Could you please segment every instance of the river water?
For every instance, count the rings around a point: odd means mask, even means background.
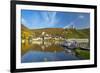
[[[63,47],[59,44],[63,42],[64,41],[34,41],[30,42],[26,41],[25,43],[22,43],[21,50],[21,62],[23,63],[38,62],[43,62],[58,61],[66,61],[71,60],[69,61],[74,60],[83,60],[84,58],[78,56],[76,52],[74,51],[76,50],[69,49],[65,47]]]

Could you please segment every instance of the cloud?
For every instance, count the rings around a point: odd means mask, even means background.
[[[63,29],[70,28],[75,25],[73,20],[72,23],[71,21],[68,25],[67,23],[67,26],[62,27],[65,28]]]
[[[79,18],[82,19],[85,17],[83,15],[79,15]]]
[[[63,28],[70,28],[70,26],[75,26],[75,23],[79,20],[84,18],[84,16],[83,15],[79,15],[76,19],[72,21],[68,24],[66,24],[68,25]]]
[[[26,25],[27,23],[27,22],[23,17],[21,20],[21,24],[22,24]]]
[[[30,28],[28,23],[23,17],[21,20],[21,24],[22,24],[27,27]]]
[[[42,12],[41,14],[43,19],[44,19],[46,25],[49,26],[54,26],[57,20],[56,17],[56,12]]]
[[[51,15],[51,19],[50,24],[55,24],[57,19],[56,18],[56,12],[53,12]]]

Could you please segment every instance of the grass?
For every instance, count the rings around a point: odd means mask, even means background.
[[[78,30],[74,29],[68,29],[67,28],[66,33],[67,31],[66,38],[89,38],[90,33],[89,35],[89,29],[82,29]]]
[[[75,53],[76,51],[77,55],[81,57],[86,59],[90,59],[90,51],[86,50],[81,50],[80,48],[76,48]]]

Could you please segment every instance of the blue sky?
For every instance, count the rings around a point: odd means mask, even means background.
[[[73,12],[62,12],[48,11],[43,11],[29,10],[21,10],[21,24],[22,24],[30,29],[34,29],[47,28],[64,28],[72,25],[77,28],[79,29],[83,28],[87,28],[90,27],[90,14],[89,13],[85,13]]]

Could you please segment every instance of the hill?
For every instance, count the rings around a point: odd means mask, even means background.
[[[28,37],[32,34],[32,31],[29,30],[31,29],[29,29],[25,26],[22,24],[21,25],[21,37],[22,39],[26,39]]]
[[[66,38],[81,38],[79,39],[84,38],[89,38],[90,36],[90,29],[88,28],[84,29],[70,29],[66,30],[67,34],[66,33]]]
[[[77,39],[82,38],[89,38],[90,36],[90,29],[89,28],[81,29],[66,29],[66,30],[62,28],[49,28],[35,29],[30,29],[26,27],[22,24],[21,27],[22,33],[22,37],[26,37],[25,36],[27,37],[31,35],[34,37],[38,37],[42,35],[43,31],[45,36],[46,35],[55,36],[55,37],[58,36],[64,37],[68,39],[71,38],[79,38]]]

